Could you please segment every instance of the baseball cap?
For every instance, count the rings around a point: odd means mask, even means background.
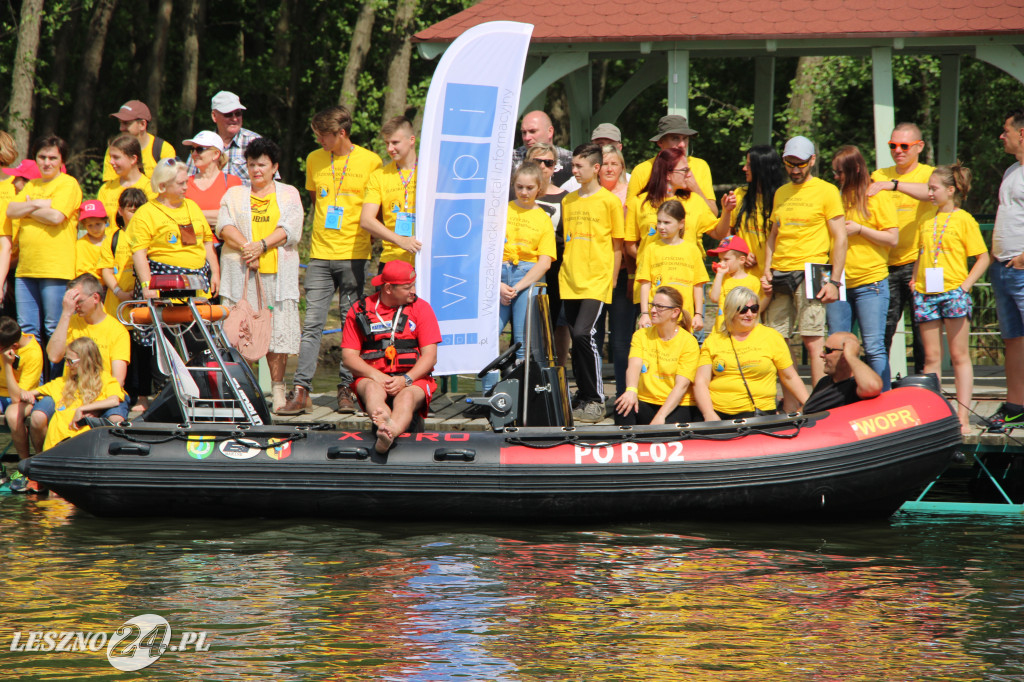
[[[146,104],[139,100],[130,100],[121,106],[119,111],[109,115],[125,122],[143,119],[141,120],[152,121],[152,116],[149,108]]]
[[[414,282],[416,278],[416,274],[412,265],[402,260],[395,260],[387,263],[380,274],[372,278],[371,283],[374,287],[379,287],[386,283],[397,285],[402,285]]]
[[[783,153],[782,157],[794,157],[804,161],[809,160],[815,153],[814,144],[807,138],[803,136],[796,136],[787,141]]]
[[[708,253],[720,254],[730,250],[734,250],[749,255],[750,251],[749,247],[744,239],[736,235],[731,235],[724,238],[716,248],[708,250]]]
[[[9,168],[3,168],[2,171],[5,175],[27,179],[25,180],[39,179],[41,175],[35,160],[23,159],[17,166]]]
[[[681,115],[668,115],[660,118],[657,128],[657,133],[654,137],[650,138],[650,142],[658,142],[664,135],[670,134],[694,135],[698,133],[688,126],[688,122],[686,117]]]
[[[220,91],[213,96],[211,103],[211,108],[221,113],[230,113],[239,110],[246,110],[246,107],[242,105],[238,96],[234,93],[227,91]]]
[[[83,220],[89,218],[102,218],[106,219],[108,217],[103,203],[98,200],[87,200],[81,204],[79,215],[79,220]]]
[[[182,144],[186,146],[207,147],[212,147],[217,149],[222,152],[224,151],[223,145],[223,141],[219,134],[211,131],[202,131],[190,139],[183,140]]]
[[[591,137],[592,140],[602,138],[610,139],[616,142],[621,142],[622,141],[620,129],[612,123],[600,123],[593,131]]]

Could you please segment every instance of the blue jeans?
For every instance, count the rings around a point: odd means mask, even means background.
[[[1017,269],[1006,266],[1004,262],[994,261],[989,269],[989,276],[996,304],[1001,335],[1003,339],[1010,339],[1024,336],[1024,269]]]
[[[888,278],[847,290],[847,301],[837,301],[826,306],[826,311],[829,333],[850,332],[855,318],[859,323],[867,364],[883,379],[883,390],[888,391],[891,387],[890,366],[885,344],[885,332],[890,298]]]
[[[525,343],[525,331],[527,310],[529,303],[529,299],[537,295],[538,291],[532,284],[527,293],[517,295],[511,305],[501,305],[499,312],[499,334],[503,331],[511,319],[512,325],[512,343]],[[514,287],[532,268],[535,263],[521,262],[514,265],[505,261],[502,265],[501,283]],[[484,377],[482,385],[485,392],[495,385],[500,377],[498,371],[491,371]],[[525,357],[525,345],[517,351],[517,358],[521,360]]]
[[[303,283],[307,306],[302,333],[298,363],[294,378],[294,384],[310,389],[317,367],[322,335],[335,291],[339,291],[340,315],[343,327],[349,308],[363,295],[366,260],[338,260],[310,259]],[[352,375],[342,364],[339,368],[339,383],[347,385],[353,381]]]
[[[15,292],[18,322],[24,333],[33,335],[42,342],[43,336],[50,337],[57,326],[62,310],[62,300],[66,290],[67,279],[29,278],[18,277],[15,281]]]

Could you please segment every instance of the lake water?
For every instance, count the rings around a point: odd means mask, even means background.
[[[631,680],[766,681],[1023,680],[1024,671],[1024,524],[985,518],[896,517],[888,522],[832,526],[684,523],[579,528],[365,524],[273,520],[205,521],[95,519],[60,500],[0,496],[0,553],[3,569],[0,647],[4,679],[47,680]],[[174,645],[184,632],[203,633],[209,651],[168,651],[139,673],[117,672],[105,652],[10,651],[17,632],[19,650],[33,631],[85,631],[85,636],[111,635],[130,618],[151,612],[168,620]]]

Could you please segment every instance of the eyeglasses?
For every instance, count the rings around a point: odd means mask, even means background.
[[[745,314],[751,312],[758,313],[760,309],[759,302],[754,304],[748,305],[737,309],[738,314]]]
[[[66,362],[71,365],[73,366],[78,364],[81,360],[81,358],[74,358],[66,357]]]
[[[834,352],[840,352],[844,349],[840,348],[836,348],[825,346],[824,345],[823,351],[824,349],[824,354],[830,354]]]
[[[227,118],[243,118],[243,110],[236,110],[228,113],[221,112],[221,115]]]
[[[177,158],[173,157],[168,157],[163,159],[158,164],[163,165],[171,166],[176,165],[178,162]]]
[[[795,163],[784,159],[783,161],[786,166],[790,168],[794,168],[803,169],[807,167],[810,163],[810,159],[807,160],[800,163]]]
[[[898,149],[903,151],[907,151],[911,147],[923,141],[920,140],[909,143],[899,143],[891,141],[888,144],[889,148],[894,151]]]
[[[537,163],[543,165],[549,168],[553,168],[556,164],[556,159],[533,159]]]
[[[688,167],[684,167],[686,168],[682,168],[674,169],[670,172],[673,173],[680,173],[685,175],[686,174],[690,173],[691,169]]]
[[[652,309],[661,310],[665,311],[674,309],[678,307],[673,305],[663,305],[652,302],[650,305]]]
[[[193,146],[192,149],[192,153],[196,153],[200,154],[212,148],[210,147]]]

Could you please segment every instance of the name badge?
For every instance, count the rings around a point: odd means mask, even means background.
[[[396,227],[395,231],[398,236],[411,237],[414,235],[415,221],[415,214],[410,212],[396,212]]]
[[[370,324],[370,329],[372,333],[380,333],[385,332],[391,330],[392,326],[391,322],[376,322]]]
[[[325,228],[331,230],[340,230],[344,211],[344,207],[332,205],[327,207],[327,211],[325,221]]]
[[[939,267],[925,268],[925,285],[926,293],[942,293],[944,290],[944,281],[943,268]]]

